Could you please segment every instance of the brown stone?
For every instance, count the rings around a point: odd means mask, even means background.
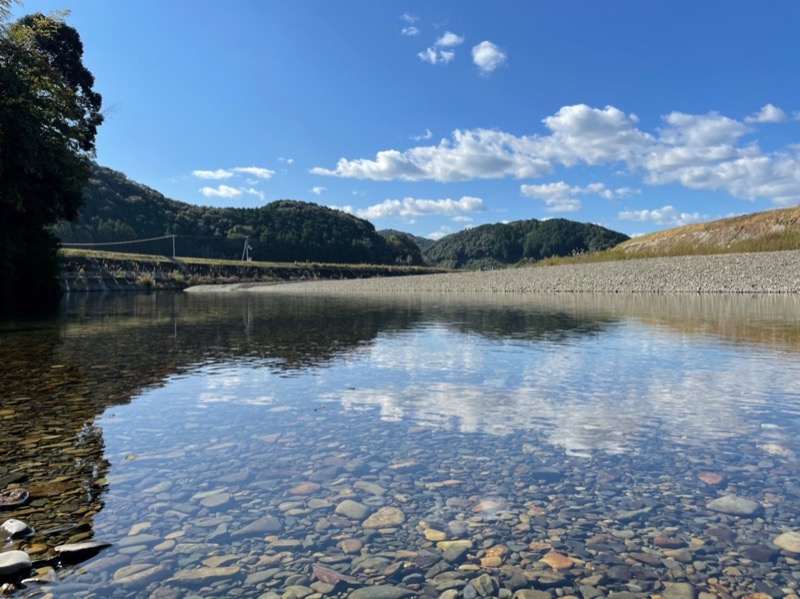
[[[319,484],[312,482],[304,482],[290,489],[289,493],[295,495],[307,495],[315,492],[321,488]]]
[[[569,569],[574,565],[574,561],[570,558],[562,554],[555,551],[549,551],[540,561],[550,565],[554,570],[565,569]]]
[[[725,479],[724,475],[715,472],[707,471],[702,471],[697,474],[699,479],[708,484],[713,485],[718,485],[724,482]]]

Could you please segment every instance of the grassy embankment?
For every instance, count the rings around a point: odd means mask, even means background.
[[[109,289],[185,288],[192,285],[243,282],[275,282],[291,280],[336,279],[422,274],[445,271],[441,269],[410,266],[346,264],[250,262],[182,257],[173,259],[162,256],[122,253],[77,249],[62,249],[62,286],[65,291]]]
[[[613,248],[591,254],[583,254],[567,257],[555,257],[536,262],[534,266],[603,262],[661,257],[779,251],[800,249],[800,207],[768,211],[703,223],[688,225],[633,238]]]

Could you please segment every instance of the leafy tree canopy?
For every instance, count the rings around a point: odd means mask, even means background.
[[[94,78],[82,63],[83,47],[78,32],[65,23],[62,15],[33,14],[0,27],[0,270],[7,295],[10,286],[32,293],[49,293],[57,290],[57,241],[47,229],[61,219],[75,219],[82,202],[82,190],[88,178],[97,130],[104,119],[100,111],[102,98],[94,89]],[[4,0],[0,6],[8,13],[9,2]]]

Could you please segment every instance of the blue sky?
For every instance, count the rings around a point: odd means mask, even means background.
[[[234,0],[230,2],[142,0],[30,0],[15,9],[15,15],[69,8],[67,22],[79,31],[85,47],[84,63],[94,74],[108,115],[98,137],[97,161],[178,200],[202,205],[256,207],[277,199],[298,199],[344,209],[372,221],[378,229],[393,228],[432,238],[484,223],[558,217],[599,224],[633,235],[684,224],[800,204],[800,35],[800,3],[790,0],[768,2],[657,0],[527,2],[330,0]]]

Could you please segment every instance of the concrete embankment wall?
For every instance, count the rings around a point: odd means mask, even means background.
[[[180,290],[192,285],[246,282],[270,282],[351,279],[408,275],[419,270],[405,267],[373,267],[338,265],[295,264],[265,265],[250,263],[189,262],[161,257],[143,257],[134,259],[78,256],[68,256],[63,259],[60,280],[62,292],[90,291],[139,291],[151,289],[171,289]]]

